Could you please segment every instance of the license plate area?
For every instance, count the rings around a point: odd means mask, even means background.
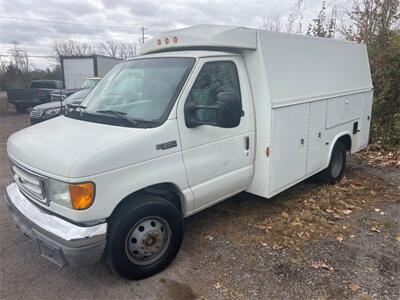
[[[62,251],[59,247],[52,245],[46,242],[39,239],[37,239],[39,250],[42,256],[47,259],[56,264],[60,267],[63,267],[67,265],[67,262]]]

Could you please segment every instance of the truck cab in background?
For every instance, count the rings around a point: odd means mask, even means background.
[[[36,242],[42,255],[60,266],[96,262],[102,259],[116,272],[129,279],[145,278],[163,270],[176,256],[183,238],[183,219],[242,191],[269,198],[311,176],[317,176],[321,181],[332,184],[343,178],[347,152],[353,153],[366,147],[368,141],[373,91],[365,45],[348,42],[277,33],[234,27],[202,25],[165,33],[146,43],[141,50],[143,55],[117,65],[105,76],[80,105],[61,116],[13,134],[8,141],[7,148],[14,180],[6,189],[6,201],[19,228]]]
[[[35,80],[30,83],[29,88],[11,89],[7,89],[7,94],[8,102],[14,105],[18,113],[25,113],[29,107],[31,107],[51,101],[51,95],[55,90],[59,91],[63,89],[63,85],[62,81],[56,80]]]

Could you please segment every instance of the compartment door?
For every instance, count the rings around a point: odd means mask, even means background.
[[[371,117],[372,104],[373,98],[373,92],[369,92],[369,93],[362,94],[363,104],[363,113],[362,117],[360,121],[360,128],[358,144],[356,148],[356,151],[360,150],[367,146],[368,145],[370,129]]]
[[[322,101],[315,101],[310,103],[310,114],[309,123],[310,121],[309,129],[308,142],[307,165],[307,174],[312,173],[324,167],[323,164],[326,158],[326,154],[327,148],[324,143],[325,139],[325,127],[326,113],[327,99]]]
[[[281,108],[273,109],[272,116],[272,123],[271,156],[270,181],[270,191],[273,193],[291,184],[306,175],[306,167],[308,135],[309,103],[305,103]]]

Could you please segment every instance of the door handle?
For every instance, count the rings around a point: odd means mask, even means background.
[[[250,148],[250,140],[248,136],[246,136],[245,139],[245,150],[249,150]]]

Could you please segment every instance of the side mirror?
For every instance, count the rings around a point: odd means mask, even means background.
[[[217,103],[216,122],[216,126],[224,128],[232,128],[236,127],[240,124],[240,120],[242,115],[242,111],[240,102],[238,98],[232,93],[226,92],[222,92],[217,95]]]
[[[185,110],[185,122],[188,128],[193,128],[202,125],[210,125],[225,128],[232,128],[237,127],[240,123],[240,119],[242,115],[242,111],[240,102],[238,98],[233,94],[228,92],[222,92],[217,95],[216,105],[200,105],[190,102],[186,105]],[[215,118],[206,121],[198,119],[197,110],[210,110],[215,111]]]

